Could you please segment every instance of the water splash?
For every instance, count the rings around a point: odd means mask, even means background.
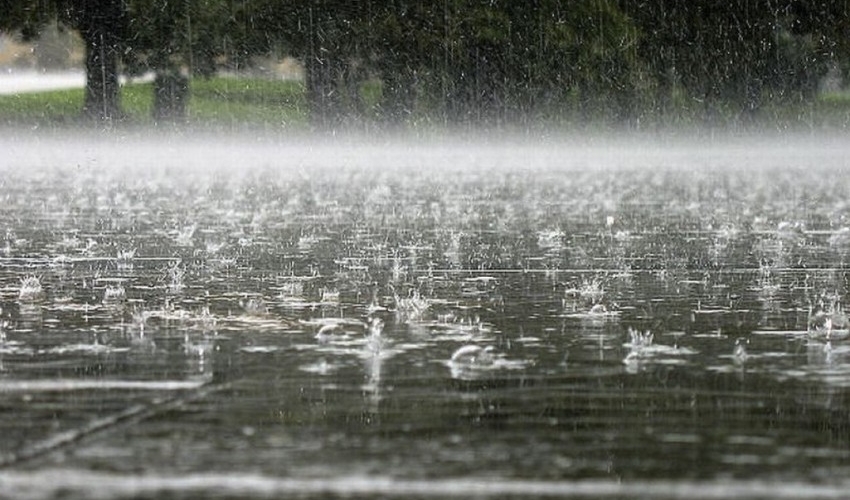
[[[40,279],[35,276],[27,276],[21,280],[18,296],[18,300],[23,303],[28,303],[28,304],[41,302],[46,297]]]

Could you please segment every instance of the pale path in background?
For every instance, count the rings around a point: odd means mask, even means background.
[[[0,71],[0,95],[5,95],[83,88],[85,84],[85,72],[81,70],[74,70],[58,72],[44,72],[36,70],[21,70],[5,69]],[[154,78],[148,74],[132,80],[139,82],[148,82]],[[121,77],[120,81],[122,85],[128,82],[126,77]]]
[[[0,72],[0,95],[36,92],[77,88],[82,88],[85,84],[85,73],[81,71],[75,71],[48,73],[30,70],[7,70]]]

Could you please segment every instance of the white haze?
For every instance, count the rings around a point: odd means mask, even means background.
[[[532,138],[516,136],[473,134],[451,137],[431,137],[415,139],[373,138],[352,135],[336,136],[211,134],[115,132],[66,134],[7,132],[0,139],[0,172],[13,172],[18,175],[49,171],[67,176],[79,171],[110,171],[129,174],[214,173],[220,174],[259,170],[272,170],[302,175],[312,172],[370,169],[389,171],[409,169],[435,171],[479,171],[500,170],[542,172],[605,169],[658,168],[711,169],[816,168],[839,172],[850,166],[850,143],[840,136],[793,135],[789,134],[684,138],[636,134],[600,137],[578,136]]]

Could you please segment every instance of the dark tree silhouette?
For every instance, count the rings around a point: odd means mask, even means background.
[[[119,94],[118,76],[122,42],[126,34],[125,0],[1,0],[0,5],[0,29],[20,32],[24,38],[34,38],[45,24],[51,20],[57,19],[79,32],[85,44],[86,54],[86,89],[83,110],[85,116],[101,120],[111,120],[121,117]]]
[[[765,102],[810,102],[816,95],[819,82],[828,71],[850,72],[850,0],[690,0],[416,0],[169,0],[0,0],[0,28],[31,36],[52,17],[78,30],[86,44],[87,89],[84,110],[90,116],[107,120],[119,117],[118,68],[121,61],[129,71],[154,71],[157,115],[183,114],[189,76],[213,74],[218,68],[243,69],[259,54],[289,54],[301,59],[305,70],[305,86],[312,122],[319,127],[334,127],[354,116],[374,113],[393,126],[410,121],[418,113],[450,123],[500,123],[549,117],[605,118],[621,123],[637,123],[644,112],[664,115],[685,110],[693,116],[748,116],[757,114]]]
[[[119,90],[119,65],[122,44],[126,34],[126,10],[124,0],[74,0],[67,4],[67,14],[72,26],[78,30],[85,44],[86,52],[86,88],[83,112],[87,116],[101,120],[112,120],[121,118]]]

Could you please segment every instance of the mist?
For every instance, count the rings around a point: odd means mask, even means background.
[[[354,132],[285,134],[242,131],[206,132],[133,129],[129,131],[6,131],[0,139],[4,153],[0,160],[0,168],[22,175],[44,169],[71,173],[75,170],[98,170],[129,174],[140,174],[165,171],[239,175],[247,171],[265,170],[303,174],[343,172],[352,169],[370,170],[376,173],[411,170],[439,173],[445,171],[523,172],[533,176],[536,172],[590,170],[647,169],[708,170],[816,168],[835,175],[847,166],[848,147],[842,133],[752,132],[697,131],[682,134],[646,133],[615,134],[554,132],[535,135],[486,130],[452,134],[365,134]]]

